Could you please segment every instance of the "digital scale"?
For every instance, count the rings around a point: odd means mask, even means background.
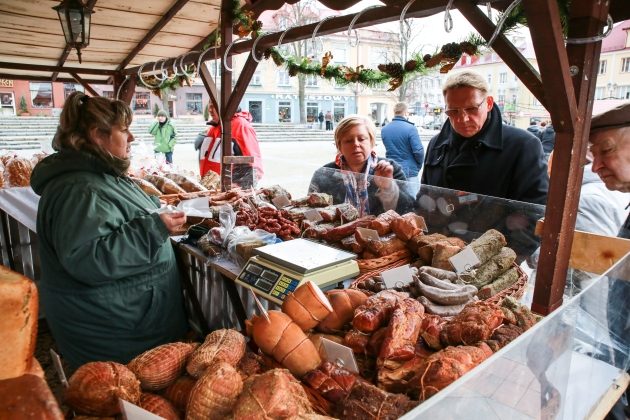
[[[359,272],[355,254],[303,239],[295,239],[289,241],[263,246],[253,250],[254,255],[248,261],[235,281],[243,286],[251,288],[256,294],[281,305],[287,294],[292,292],[303,282],[310,280],[322,289],[339,281],[356,276]]]

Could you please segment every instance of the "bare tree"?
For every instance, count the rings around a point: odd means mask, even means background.
[[[315,22],[320,21],[320,14],[315,0],[303,0],[292,5],[285,5],[273,15],[273,19],[279,29],[286,29],[290,27],[304,25]],[[307,40],[297,41],[285,46],[283,51],[294,57],[298,63],[307,58],[315,58],[314,56],[317,51],[316,47],[312,43],[308,38]],[[306,111],[305,88],[307,76],[298,72],[297,76],[298,82],[298,94],[300,123],[306,123]]]
[[[420,38],[423,28],[418,20],[405,20],[397,34],[393,34],[393,40],[396,44],[393,62],[399,62],[404,66],[406,62],[418,56],[422,57],[423,53],[434,53],[436,47],[431,44],[423,44]],[[408,74],[401,85],[394,93],[397,101],[411,103],[422,100],[420,91],[421,79],[425,76],[426,72],[417,72],[412,74]],[[429,51],[426,46],[434,48],[434,49]]]

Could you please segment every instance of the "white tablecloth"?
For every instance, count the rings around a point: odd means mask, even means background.
[[[36,233],[36,220],[39,198],[30,187],[14,187],[16,188],[0,189],[0,208],[10,216],[25,226],[32,231]]]

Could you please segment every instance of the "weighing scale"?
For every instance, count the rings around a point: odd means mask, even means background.
[[[355,254],[303,239],[295,239],[289,241],[268,245],[254,249],[253,254],[235,281],[243,286],[251,288],[255,293],[280,305],[287,294],[293,292],[299,285],[308,280],[313,282],[322,289],[343,280],[356,276],[359,272]]]

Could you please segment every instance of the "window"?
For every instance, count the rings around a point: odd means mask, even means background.
[[[319,78],[318,75],[307,75],[306,77],[305,86],[308,87],[317,87]]]
[[[102,91],[102,97],[109,99],[114,99],[114,95],[113,91],[106,90],[108,91]]]
[[[333,112],[333,117],[335,122],[338,122],[342,120],[345,116],[345,103],[341,102],[336,102],[334,103]]]
[[[53,107],[52,84],[49,82],[45,83],[41,83],[29,82],[30,90],[31,101],[34,108],[48,108]]]
[[[251,82],[250,80],[250,85],[260,86],[262,85],[261,80],[261,74],[260,70],[256,70],[252,77]]]
[[[333,61],[335,64],[342,65],[346,65],[347,63],[347,52],[346,48],[342,47],[334,47],[332,50],[333,57]]]
[[[504,84],[507,82],[507,72],[503,72],[499,74],[499,83]]]
[[[202,93],[186,93],[186,109],[189,114],[193,114],[195,115],[203,113],[203,107],[202,102],[203,98]]]
[[[291,82],[289,74],[286,70],[281,70],[279,71],[278,72],[278,86],[290,86]]]
[[[621,72],[630,72],[630,57],[627,57],[622,59],[622,67]]]
[[[150,101],[150,92],[136,92],[134,96],[133,107],[134,113],[141,114],[151,114]]]
[[[489,73],[487,76],[487,81],[488,85],[492,85],[492,74]]]
[[[318,103],[316,102],[307,102],[306,113],[307,122],[316,122],[319,111],[318,108]]]
[[[289,101],[279,101],[278,106],[278,121],[281,122],[291,122],[291,102]]]
[[[540,102],[539,102],[535,96],[533,96],[532,99],[532,105],[535,106],[541,106]]]
[[[77,91],[80,92],[84,92],[84,88],[83,86],[79,84],[69,83],[64,83],[64,98],[68,98],[69,95]]]
[[[595,99],[598,100],[604,99],[606,92],[606,88],[604,87],[596,87],[595,95]]]
[[[617,93],[616,98],[621,99],[630,99],[630,87],[629,85],[625,85],[623,86],[619,86],[617,90]]]
[[[599,62],[599,66],[598,73],[600,74],[604,74],[606,73],[607,65],[607,60],[600,60]]]

